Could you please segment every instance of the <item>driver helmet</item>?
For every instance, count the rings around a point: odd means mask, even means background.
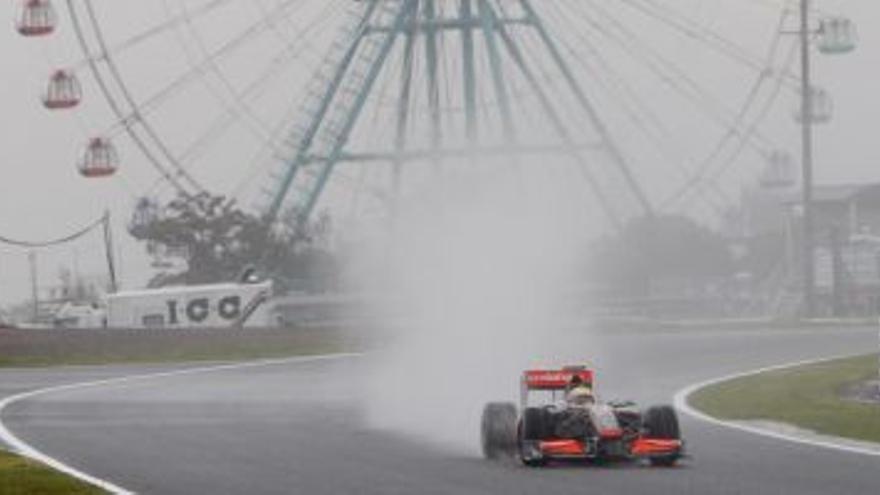
[[[566,396],[566,401],[571,405],[582,406],[594,403],[595,399],[591,388],[587,386],[578,386],[571,389]]]

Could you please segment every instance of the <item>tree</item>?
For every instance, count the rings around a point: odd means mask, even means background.
[[[719,234],[683,216],[665,215],[637,219],[628,223],[620,233],[599,243],[593,257],[593,270],[602,282],[615,289],[633,295],[649,295],[653,287],[662,284],[676,283],[692,286],[699,286],[729,276],[734,268],[732,257],[725,241]]]
[[[235,280],[246,267],[255,267],[282,281],[309,279],[306,284],[326,284],[328,280],[311,280],[310,269],[317,256],[333,258],[321,246],[330,230],[328,219],[323,216],[303,229],[283,227],[297,222],[286,222],[272,228],[258,216],[243,211],[223,196],[201,193],[193,196],[180,196],[162,207],[149,200],[143,200],[138,204],[128,229],[132,236],[146,243],[148,251],[155,256],[182,260],[185,268],[177,272],[162,272],[156,276],[150,285],[201,284]]]

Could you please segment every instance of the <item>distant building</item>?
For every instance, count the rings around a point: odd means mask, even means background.
[[[816,285],[821,313],[830,314],[868,315],[880,313],[880,183],[842,185],[819,185],[814,188],[814,224]],[[800,285],[800,267],[803,254],[801,246],[803,214],[800,196],[790,196],[785,202],[788,236],[787,261],[792,280]]]
[[[828,235],[835,230],[844,240],[860,234],[875,234],[880,235],[880,182],[870,184],[836,185],[819,185],[814,188],[814,219],[816,232],[819,237],[823,234]],[[802,215],[801,200],[799,196],[787,198],[786,205],[790,219],[799,220]]]
[[[818,311],[820,315],[880,315],[880,183],[832,185],[824,184],[814,186],[814,256]],[[722,229],[739,259],[742,272],[738,274],[737,281],[743,300],[751,300],[753,311],[779,315],[796,315],[801,309],[802,299],[803,215],[801,191],[794,186],[783,188],[753,187],[742,192],[739,205],[725,216]]]

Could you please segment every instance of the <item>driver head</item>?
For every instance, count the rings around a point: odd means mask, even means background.
[[[590,387],[584,385],[580,385],[571,389],[566,396],[566,400],[568,404],[576,406],[584,406],[592,404],[596,401]]]

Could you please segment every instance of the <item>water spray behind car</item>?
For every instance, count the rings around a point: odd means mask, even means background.
[[[374,355],[367,408],[370,426],[431,439],[477,455],[479,451],[478,427],[485,398],[512,399],[518,392],[517,384],[509,379],[528,364],[556,362],[562,355],[586,359],[585,335],[576,335],[580,345],[570,346],[571,335],[562,330],[568,319],[562,301],[577,275],[579,256],[583,251],[590,224],[582,204],[577,201],[580,183],[573,189],[563,181],[541,188],[530,182],[525,195],[521,175],[493,174],[489,165],[481,179],[470,172],[466,178],[449,175],[436,188],[419,198],[418,206],[402,205],[388,255],[368,273],[371,283],[381,285],[380,291],[392,294],[377,313],[396,316],[376,325],[385,331],[393,327],[391,343]],[[553,163],[540,161],[546,179]]]

